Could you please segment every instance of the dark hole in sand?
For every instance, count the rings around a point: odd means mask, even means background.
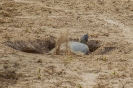
[[[52,37],[49,37],[45,39],[39,39],[32,41],[25,41],[21,40],[17,41],[9,41],[3,43],[8,46],[17,50],[19,50],[23,52],[29,53],[42,54],[47,53],[52,49],[55,47],[56,43],[55,38],[51,36]]]
[[[54,48],[56,47],[56,42],[54,37],[51,36],[45,39],[39,39],[32,41],[25,41],[21,40],[17,41],[10,41],[4,42],[4,44],[14,49],[19,50],[23,52],[29,53],[42,54],[48,53],[50,51]],[[96,40],[89,40],[87,43],[88,46],[90,50],[90,52],[94,52],[96,50],[100,47],[100,41]],[[71,41],[77,41],[77,42],[80,40],[76,39],[68,39]]]
[[[89,40],[87,43],[87,44],[89,48],[90,52],[93,52],[99,48],[101,43],[99,40]]]

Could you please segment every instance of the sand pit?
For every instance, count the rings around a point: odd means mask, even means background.
[[[133,18],[133,4],[132,0],[82,0],[44,0],[1,0],[0,3],[0,53],[0,88],[132,88],[133,84],[133,46],[133,28]],[[69,54],[63,55],[55,55],[57,54],[48,55],[47,53],[51,51],[56,46],[64,41],[61,35],[65,36],[66,41],[79,41],[79,37],[87,33],[89,34],[89,39],[87,43],[90,49],[91,53],[88,55],[73,55]],[[66,29],[67,30],[67,37],[66,34]],[[60,37],[63,40],[59,40]]]

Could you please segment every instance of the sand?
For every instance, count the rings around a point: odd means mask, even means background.
[[[133,28],[133,4],[132,0],[0,0],[0,64],[0,88],[132,88],[133,84]],[[47,53],[58,44],[56,41],[61,34],[63,30],[68,30],[68,35],[66,38],[70,39],[77,40],[83,35],[87,33],[89,34],[89,40],[88,45],[92,52],[88,55],[70,55],[72,54],[64,55],[48,55]]]

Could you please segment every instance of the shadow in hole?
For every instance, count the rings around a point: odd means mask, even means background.
[[[44,39],[43,40],[39,39],[32,41],[22,41],[24,40],[16,41],[12,41],[14,42],[10,41],[4,42],[4,44],[14,49],[19,50],[23,52],[30,53],[40,54],[47,53],[52,49],[55,47],[56,43],[55,38],[51,36],[51,37]]]
[[[89,48],[90,52],[93,52],[99,48],[101,43],[99,40],[89,40],[87,43],[87,44]]]

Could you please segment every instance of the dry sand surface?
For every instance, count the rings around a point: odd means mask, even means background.
[[[0,0],[0,88],[132,88],[133,86],[133,4],[132,0]],[[80,37],[88,32],[89,35],[89,40],[87,44],[89,46],[91,53],[88,55],[73,55],[69,54],[63,55],[48,55],[47,53],[61,42],[60,38],[64,38],[61,36],[64,35],[67,40],[73,40],[77,41]],[[66,32],[69,34],[66,36]]]

